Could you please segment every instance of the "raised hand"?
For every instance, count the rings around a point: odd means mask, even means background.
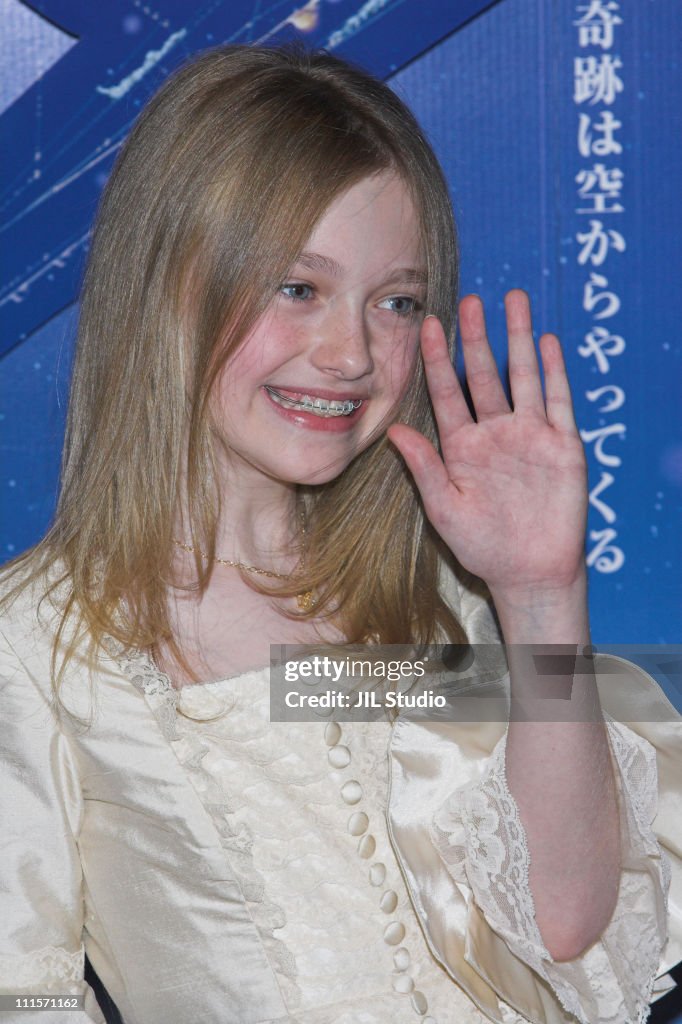
[[[543,395],[532,331],[529,301],[524,291],[512,290],[505,297],[512,409],[506,397],[487,337],[482,303],[476,295],[466,296],[459,305],[459,319],[467,380],[477,419],[472,418],[451,361],[441,323],[434,317],[425,318],[421,333],[421,347],[427,381],[437,421],[442,457],[421,433],[403,424],[393,424],[387,433],[409,466],[421,495],[428,518],[460,563],[471,572],[485,580],[490,590],[510,594],[542,588],[554,590],[573,584],[584,571],[584,545],[587,510],[587,473],[585,456],[574,418],[569,385],[558,337],[544,333],[539,343],[545,377],[546,400]]]

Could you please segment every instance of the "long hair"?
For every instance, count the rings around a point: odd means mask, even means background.
[[[210,579],[221,506],[209,400],[219,372],[268,306],[317,223],[334,198],[369,175],[388,170],[400,175],[417,210],[428,277],[426,308],[441,319],[453,345],[458,255],[448,189],[434,153],[407,107],[384,83],[327,53],[290,48],[222,47],[204,52],[173,74],[144,108],[119,155],[99,206],[84,280],[57,512],[44,539],[9,566],[9,574],[22,570],[14,593],[49,570],[50,591],[61,595],[52,666],[55,696],[65,667],[80,638],[88,636],[95,654],[107,634],[129,647],[152,648],[162,640],[196,680],[173,639],[167,600],[173,557],[173,525],[183,485],[194,547],[208,554],[208,565],[196,556],[198,589],[203,592]],[[307,579],[278,585],[279,594],[315,589],[320,599],[307,616],[333,613],[348,642],[417,643],[464,639],[462,628],[438,591],[439,541],[425,519],[414,484],[398,453],[382,434],[330,484],[301,488],[308,514]],[[420,358],[412,379],[395,415],[438,443]],[[56,671],[59,644],[65,657]],[[64,629],[73,614],[76,629]]]

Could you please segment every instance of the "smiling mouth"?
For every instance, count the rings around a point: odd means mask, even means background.
[[[276,403],[288,409],[295,409],[325,418],[349,416],[363,404],[363,399],[350,400],[330,400],[303,394],[300,399],[295,399],[281,393],[270,386],[264,385],[265,389]]]

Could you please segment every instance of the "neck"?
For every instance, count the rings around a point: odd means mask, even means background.
[[[216,539],[216,555],[221,558],[254,566],[271,571],[289,573],[296,567],[299,558],[300,522],[298,511],[297,485],[275,480],[242,460],[221,466],[221,510]],[[183,500],[175,535],[178,540],[191,544],[191,533],[186,500]]]

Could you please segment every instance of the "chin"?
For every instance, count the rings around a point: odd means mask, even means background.
[[[289,445],[281,450],[267,453],[233,449],[231,454],[238,457],[237,461],[250,467],[251,471],[255,471],[275,481],[288,485],[305,485],[314,486],[323,485],[336,479],[346,470],[353,460],[371,445],[373,439],[367,439],[365,443],[348,445],[345,450],[332,455],[329,451],[324,452],[324,447],[306,439],[305,445]]]
[[[275,475],[281,480],[288,483],[313,486],[326,484],[338,478],[348,466],[352,460],[339,460],[332,464],[316,467],[308,465],[304,467],[293,468],[289,473],[283,474],[281,470]]]

